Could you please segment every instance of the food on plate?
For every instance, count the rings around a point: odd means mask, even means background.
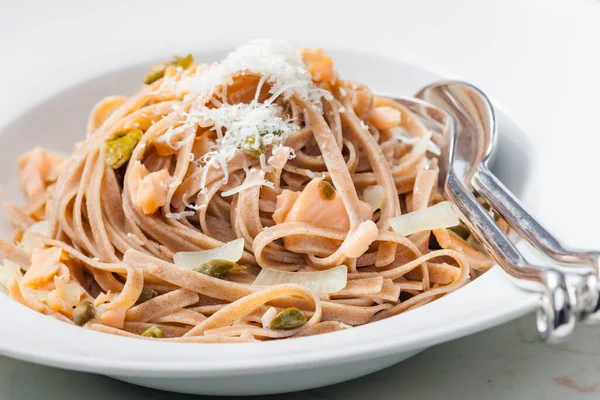
[[[0,286],[13,299],[34,310],[70,324],[117,335],[163,341],[190,342],[244,342],[305,336],[342,330],[392,316],[423,305],[457,289],[490,267],[493,262],[460,222],[456,211],[438,189],[438,160],[441,138],[406,108],[392,100],[374,95],[366,85],[341,79],[329,54],[319,49],[296,48],[285,42],[253,41],[236,49],[219,63],[195,63],[192,54],[155,65],[141,81],[142,89],[132,97],[112,96],[100,100],[90,113],[86,136],[67,157],[37,147],[19,158],[22,190],[26,198],[24,205],[6,205],[16,232],[12,241],[0,240]]]

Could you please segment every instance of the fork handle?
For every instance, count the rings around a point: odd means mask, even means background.
[[[463,215],[464,221],[480,240],[489,253],[508,274],[517,279],[515,283],[526,289],[530,288],[531,284],[524,285],[526,281],[535,283],[541,295],[541,303],[537,311],[537,325],[540,336],[549,343],[559,343],[565,340],[572,332],[574,328],[576,317],[575,311],[577,298],[563,272],[550,266],[542,267],[529,264],[510,240],[461,180],[456,177],[452,169],[449,170],[445,186],[445,194],[450,199]]]
[[[585,264],[592,268],[587,268],[580,266],[566,270],[577,289],[579,301],[579,312],[584,320],[591,322],[600,322],[600,311],[598,279],[600,252],[574,249],[564,245],[527,211],[520,201],[498,180],[484,164],[480,164],[473,175],[472,182],[473,187],[508,223],[516,232],[544,254],[558,262],[569,264]]]
[[[535,247],[557,261],[572,264],[589,264],[598,270],[598,252],[587,251],[569,248],[563,244],[526,210],[522,204],[491,172],[488,168],[481,164],[476,170],[472,180],[472,185],[490,204],[493,208],[497,210],[516,231]]]

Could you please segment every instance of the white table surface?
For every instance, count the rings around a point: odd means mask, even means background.
[[[232,45],[253,37],[280,37],[299,43],[307,42],[307,29],[323,32],[323,41],[310,40],[309,44],[363,50],[415,62],[451,76],[462,77],[480,86],[504,106],[537,145],[536,164],[542,171],[539,184],[542,202],[537,214],[560,237],[579,246],[600,247],[595,227],[600,225],[598,185],[600,133],[596,123],[600,107],[600,0],[563,0],[349,1],[327,2],[239,1],[235,6],[226,1],[199,4],[159,1],[29,1],[1,0],[0,9],[0,74],[4,78],[0,92],[0,127],[29,106],[69,85],[113,68],[164,55],[212,45],[216,36]],[[399,365],[373,375],[331,387],[286,396],[285,399],[376,399],[399,398],[578,399],[597,398],[600,392],[600,329],[580,329],[565,348],[551,348],[538,343],[533,332],[533,317],[529,316],[485,332],[435,347]],[[0,357],[0,398],[9,400],[46,399],[169,399],[190,398],[138,388],[106,378],[36,366]],[[138,17],[140,9],[152,9],[165,15],[165,27],[145,27]],[[161,41],[161,29],[180,29],[182,42]],[[246,15],[259,7],[263,23],[254,22]],[[75,52],[87,67],[82,71],[69,55]],[[131,47],[142,48],[144,57],[132,56]],[[110,41],[112,46],[97,52],[100,42]]]

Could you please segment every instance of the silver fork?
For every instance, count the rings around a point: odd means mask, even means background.
[[[428,126],[442,135],[443,143],[441,143],[442,153],[439,158],[440,184],[447,198],[453,202],[463,216],[463,221],[482,243],[488,252],[507,273],[515,278],[520,287],[526,290],[535,290],[541,293],[541,301],[537,311],[537,327],[541,338],[550,343],[561,343],[573,332],[576,320],[577,298],[573,286],[569,284],[563,271],[552,266],[540,266],[529,263],[523,256],[486,210],[477,200],[470,189],[464,183],[466,169],[461,169],[459,174],[453,165],[457,134],[454,119],[443,110],[423,101],[412,98],[392,97],[420,117]]]
[[[569,264],[560,266],[575,289],[578,301],[577,314],[582,321],[594,324],[600,322],[600,302],[598,278],[600,258],[600,252],[596,251],[575,249],[564,245],[530,214],[516,197],[491,173],[489,166],[497,148],[497,125],[494,109],[486,95],[479,89],[467,83],[458,81],[442,81],[432,83],[419,91],[416,96],[443,109],[451,115],[458,124],[458,143],[470,143],[472,148],[481,150],[477,153],[467,146],[458,148],[459,158],[468,164],[468,172],[465,176],[465,182],[474,188],[509,224],[521,236],[545,255],[558,263]]]

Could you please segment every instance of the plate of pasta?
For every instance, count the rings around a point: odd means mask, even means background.
[[[351,379],[394,364],[430,346],[492,326],[532,310],[537,297],[517,290],[494,264],[439,190],[438,157],[445,151],[441,137],[404,106],[378,92],[410,94],[438,76],[422,68],[365,54],[300,47],[283,41],[253,40],[234,48],[202,51],[115,71],[70,87],[37,105],[0,130],[0,198],[5,205],[0,233],[0,304],[5,327],[0,333],[0,354],[54,366],[104,374],[141,385],[187,393],[245,395],[301,390]],[[501,144],[495,173],[527,203],[534,201],[531,180],[534,173],[523,134],[499,109]]]

